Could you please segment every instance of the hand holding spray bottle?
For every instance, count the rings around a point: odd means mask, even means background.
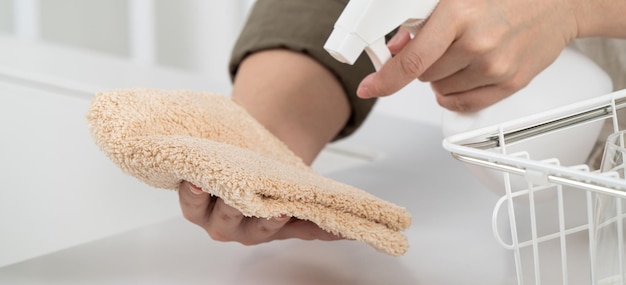
[[[604,71],[574,48],[567,46],[553,64],[537,75],[529,85],[499,102],[480,111],[472,113],[460,113],[444,110],[442,121],[442,133],[446,136],[533,115],[538,113],[611,92],[612,86],[610,79]],[[437,8],[438,0],[350,0],[335,24],[334,29],[323,47],[338,61],[352,65],[364,50],[367,54],[377,71],[392,57],[386,45],[385,36],[400,26],[406,27],[414,35],[417,31],[417,27]],[[520,145],[520,149],[529,152],[533,159],[541,159],[549,157],[559,157],[562,164],[570,165],[584,163],[595,142],[600,129],[600,124],[592,124],[580,133],[568,133],[554,135],[538,142]],[[501,176],[481,169],[474,171],[476,176],[497,192],[502,192]],[[415,106],[415,111],[419,112],[420,106]],[[423,96],[426,94],[415,94],[415,96]],[[565,142],[568,147],[562,147]]]

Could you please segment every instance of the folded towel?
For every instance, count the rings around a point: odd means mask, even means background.
[[[183,180],[189,181],[211,194],[222,198],[225,203],[237,209],[246,216],[268,218],[284,214],[313,222],[326,231],[351,239],[362,241],[383,252],[393,255],[404,255],[409,245],[402,232],[411,224],[411,218],[405,209],[380,199],[362,190],[333,180],[316,173],[241,107],[229,97],[207,93],[181,90],[173,91],[150,89],[127,89],[98,93],[92,101],[87,117],[92,136],[96,143],[113,162],[125,172],[154,187],[176,190]]]

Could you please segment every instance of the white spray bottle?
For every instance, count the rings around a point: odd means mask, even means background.
[[[391,54],[386,46],[385,35],[402,25],[412,32],[422,21],[428,17],[438,2],[438,0],[351,0],[347,5],[335,24],[334,29],[323,47],[338,61],[349,64],[353,64],[364,50],[367,53],[375,68],[379,70],[381,66],[391,58]]]

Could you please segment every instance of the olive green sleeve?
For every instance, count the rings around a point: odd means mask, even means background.
[[[258,0],[250,12],[248,19],[233,49],[230,61],[229,70],[233,79],[240,64],[246,56],[258,51],[278,48],[287,49],[307,54],[330,70],[340,82],[348,97],[351,108],[351,115],[348,122],[335,139],[343,138],[354,132],[366,118],[375,103],[375,99],[361,99],[356,96],[356,90],[360,82],[365,76],[374,71],[372,64],[366,56],[362,55],[353,66],[341,63],[330,56],[323,48],[324,43],[332,31],[334,23],[341,13],[348,1],[344,0]]]

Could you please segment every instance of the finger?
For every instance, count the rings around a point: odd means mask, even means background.
[[[470,65],[471,57],[466,54],[462,53],[462,51],[457,48],[459,46],[453,44],[446,52],[418,77],[419,80],[425,82],[437,81],[450,76],[463,70]]]
[[[184,181],[180,184],[178,193],[179,195],[179,201],[183,215],[186,219],[195,224],[200,225],[204,224],[207,220],[210,207],[211,198],[209,194],[201,190],[201,189],[186,181]]]
[[[246,220],[245,225],[245,231],[246,239],[241,242],[247,244],[256,244],[272,240],[277,239],[276,236],[290,220],[291,218],[285,215],[280,216],[267,219],[265,218],[258,218],[250,219]]]
[[[357,90],[357,95],[362,98],[368,98],[386,96],[393,94],[419,76],[435,62],[448,48],[452,43],[456,37],[457,32],[455,26],[445,22],[447,18],[436,9],[428,20],[427,20],[419,33],[394,57],[385,64],[379,71],[369,75],[361,82]]]
[[[497,84],[503,81],[499,78],[492,78],[480,75],[468,68],[450,76],[436,81],[431,81],[431,86],[435,93],[445,96],[467,92],[478,88]]]
[[[447,95],[442,95],[439,93],[435,92],[438,104],[449,110],[457,112],[474,112],[479,111],[491,105],[492,105],[514,93],[518,89],[511,87],[508,85],[488,85],[464,92]]]
[[[213,208],[208,218],[205,228],[213,240],[224,241],[230,241],[237,240],[245,233],[242,233],[241,229],[244,218],[243,214],[238,210],[228,205],[221,199],[217,199]]]
[[[500,85],[504,86],[518,74],[518,70],[517,66],[511,66],[511,62],[504,59],[500,60],[487,59],[480,64],[474,64],[456,73],[444,78],[437,80],[431,82],[434,90],[443,95],[465,92],[471,90],[484,86],[495,85]]]
[[[339,240],[343,239],[343,237],[333,234],[322,229],[316,224],[310,221],[301,220],[293,219],[283,227],[274,237],[276,239],[281,239],[296,238],[306,240],[322,240],[326,241]]]
[[[407,30],[403,27],[401,27],[398,31],[387,44],[387,46],[392,54],[396,54],[402,50],[411,39],[411,36],[408,30]]]

